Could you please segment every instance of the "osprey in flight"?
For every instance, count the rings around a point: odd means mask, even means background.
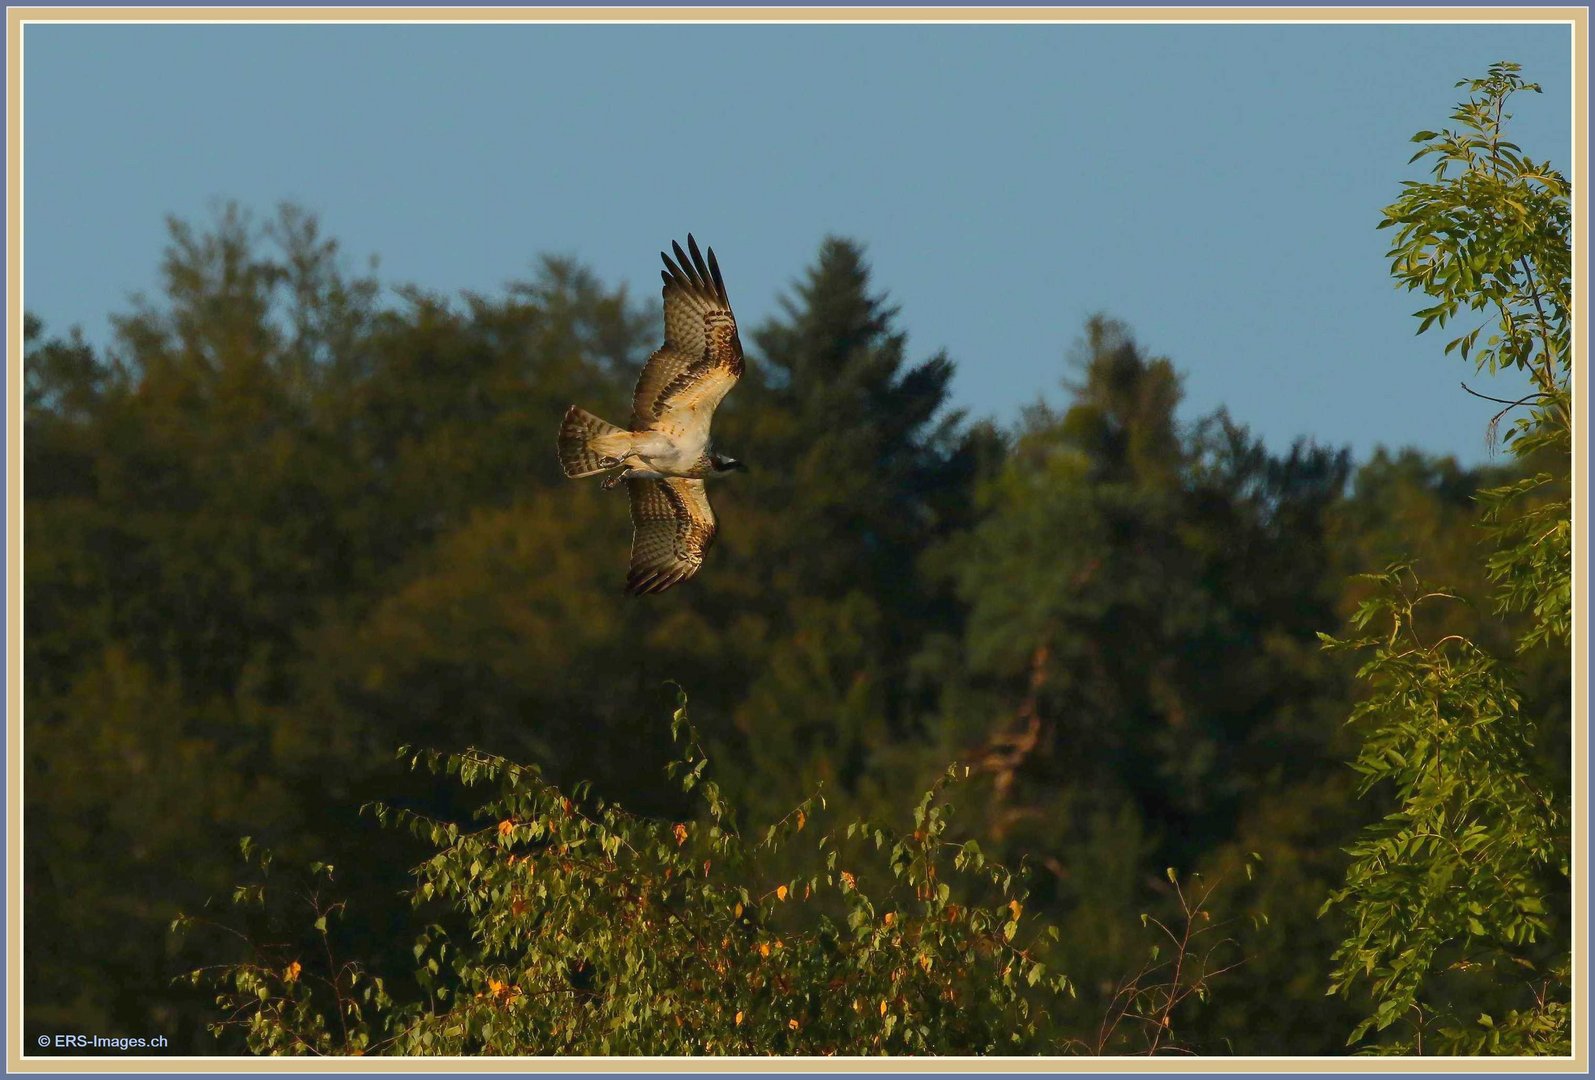
[[[743,351],[719,267],[711,247],[706,261],[689,233],[687,254],[674,242],[675,261],[661,252],[666,342],[647,361],[635,389],[629,431],[572,405],[565,414],[558,438],[559,460],[568,478],[605,475],[605,489],[624,481],[629,489],[634,530],[626,591],[637,594],[661,592],[695,575],[716,535],[716,520],[706,495],[704,477],[745,467],[739,461],[710,450],[709,435],[714,410],[744,372]]]

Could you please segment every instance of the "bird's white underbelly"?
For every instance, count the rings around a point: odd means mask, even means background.
[[[668,475],[685,473],[693,468],[704,453],[707,439],[692,433],[677,434],[659,431],[649,433],[634,444],[635,451],[646,463],[659,472]]]

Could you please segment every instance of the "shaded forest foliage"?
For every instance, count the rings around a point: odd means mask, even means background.
[[[972,766],[958,826],[996,860],[1030,868],[1028,907],[1061,930],[1056,959],[1078,992],[1053,1020],[1062,1031],[1091,1032],[1148,949],[1137,913],[1178,914],[1167,867],[1226,878],[1219,914],[1267,913],[1245,940],[1246,961],[1187,1016],[1184,1039],[1200,1052],[1339,1054],[1368,1002],[1325,995],[1343,926],[1318,908],[1346,876],[1348,844],[1389,808],[1387,791],[1358,799],[1347,719],[1361,696],[1352,659],[1319,646],[1371,593],[1351,575],[1406,558],[1478,604],[1449,611],[1447,628],[1508,656],[1530,616],[1491,613],[1477,491],[1531,474],[1531,461],[1468,467],[1409,448],[1354,464],[1346,451],[1303,443],[1272,450],[1224,412],[1182,422],[1176,361],[1147,354],[1117,321],[1091,319],[1060,370],[1065,404],[1033,406],[1012,428],[968,419],[949,400],[953,358],[918,355],[857,242],[828,238],[769,324],[744,328],[749,372],[716,419],[716,438],[754,469],[714,488],[723,533],[701,576],[662,597],[629,602],[619,592],[629,534],[624,497],[560,477],[552,438],[567,404],[622,403],[657,336],[657,308],[558,258],[496,295],[449,298],[358,274],[308,214],[288,207],[263,224],[232,208],[202,228],[174,221],[159,297],[118,318],[109,350],[27,326],[25,462],[26,1033],[167,1034],[178,1053],[215,1052],[213,994],[172,979],[216,957],[167,931],[173,917],[233,890],[242,834],[297,862],[335,862],[349,903],[338,945],[394,972],[413,969],[405,887],[426,846],[357,814],[372,799],[444,817],[471,807],[457,787],[394,762],[396,746],[479,747],[667,821],[690,813],[680,785],[665,779],[673,680],[684,686],[725,792],[755,818],[775,821],[818,790],[847,816],[894,819],[955,760]],[[1547,747],[1566,745],[1568,655],[1545,647],[1517,660]]]

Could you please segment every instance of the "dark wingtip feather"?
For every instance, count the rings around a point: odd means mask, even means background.
[[[667,287],[671,285],[690,290],[695,286],[691,277],[678,262],[674,261],[665,253],[661,252],[661,257],[668,269],[662,272],[663,279]],[[681,262],[685,263],[686,259],[682,258]],[[679,256],[679,246],[677,250]]]
[[[711,246],[708,250],[708,268],[721,302],[729,304],[728,298],[720,269],[713,249]]]
[[[633,572],[628,576],[626,591],[630,594],[635,596],[644,594],[651,591],[650,587],[661,571],[641,569]]]
[[[688,244],[694,265],[700,276],[706,283],[708,279],[708,271],[701,252],[693,236],[689,232]]]
[[[694,269],[700,285],[704,291],[712,295],[714,294],[710,272],[701,251],[689,233],[689,245],[694,264]]]

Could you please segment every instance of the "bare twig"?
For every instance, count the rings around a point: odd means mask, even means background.
[[[1460,382],[1461,387],[1471,395],[1492,402],[1504,404],[1510,407],[1516,407],[1530,402],[1540,398],[1548,396],[1544,391],[1538,391],[1516,400],[1510,400],[1496,397],[1478,392],[1472,389],[1464,382]]]

